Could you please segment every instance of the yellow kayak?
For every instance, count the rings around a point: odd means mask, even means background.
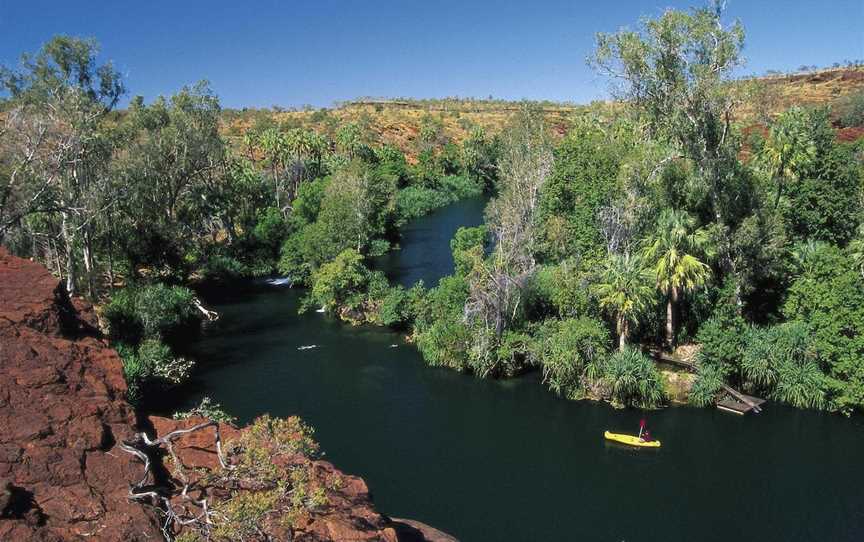
[[[628,445],[638,447],[660,448],[661,444],[659,440],[644,441],[637,436],[624,434],[619,434],[605,431],[604,435],[606,439]]]

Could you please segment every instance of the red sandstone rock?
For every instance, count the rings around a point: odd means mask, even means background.
[[[93,308],[80,300],[71,301],[62,286],[43,266],[11,256],[0,246],[0,506],[0,540],[18,541],[29,540],[52,541],[87,539],[113,541],[163,540],[158,516],[128,499],[129,488],[142,477],[142,462],[117,447],[117,442],[132,440],[137,430],[135,412],[125,400],[126,387],[120,358],[98,334]],[[343,474],[326,461],[312,461],[300,455],[284,459],[288,466],[302,462],[310,467],[315,487],[339,477],[341,484],[328,490],[328,506],[297,523],[294,541],[454,542],[452,538],[422,524],[407,520],[393,521],[375,511],[364,480]],[[213,427],[182,436],[175,443],[175,449],[186,469],[218,469]],[[202,419],[181,421],[151,417],[152,431],[159,435],[200,423]],[[219,428],[224,442],[238,438],[243,430],[222,424]],[[273,539],[287,539],[287,535],[277,524],[272,530]],[[11,497],[2,492],[7,482],[12,484]]]
[[[0,540],[68,540],[86,537],[98,540],[158,540],[162,537],[155,520],[140,505],[127,501],[128,482],[140,473],[140,466],[132,457],[115,449],[115,440],[131,437],[135,421],[134,412],[124,400],[125,388],[120,358],[78,318],[63,287],[40,265],[10,256],[0,247],[0,479],[13,483],[13,504],[0,522]]]

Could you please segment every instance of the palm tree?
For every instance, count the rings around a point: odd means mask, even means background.
[[[778,206],[782,192],[784,179],[794,179],[812,162],[817,152],[816,144],[811,135],[808,128],[810,121],[808,113],[802,108],[794,107],[780,115],[771,128],[759,157],[762,162],[777,185],[774,208]]]
[[[670,348],[674,346],[676,330],[676,309],[681,295],[692,291],[704,285],[710,277],[710,268],[694,255],[704,251],[708,239],[703,230],[694,230],[695,221],[686,211],[666,210],[660,216],[654,238],[647,242],[643,254],[653,267],[657,287],[667,298],[666,341]]]
[[[609,312],[616,322],[616,331],[619,337],[619,349],[623,351],[626,346],[631,324],[638,322],[638,318],[654,299],[654,291],[650,284],[652,277],[649,271],[643,267],[641,258],[636,256],[612,254],[607,261],[607,267],[603,270],[600,283],[594,288],[601,307]]]

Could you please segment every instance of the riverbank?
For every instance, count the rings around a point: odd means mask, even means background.
[[[374,326],[355,327],[318,314],[297,315],[300,292],[264,286],[229,292],[211,302],[222,316],[195,345],[198,355],[209,362],[193,378],[184,404],[171,405],[171,411],[189,407],[207,395],[245,423],[264,412],[279,416],[298,414],[312,424],[329,460],[363,477],[373,492],[377,509],[391,516],[416,518],[464,540],[631,540],[664,541],[750,539],[773,541],[855,541],[864,529],[864,507],[856,497],[864,479],[852,450],[864,449],[864,427],[859,420],[772,404],[761,414],[742,418],[712,409],[676,408],[645,412],[629,409],[614,409],[603,403],[558,399],[540,384],[537,373],[510,380],[477,379],[451,370],[427,367],[414,347],[403,342],[399,334]],[[647,454],[604,444],[603,431],[637,432],[640,418],[646,417],[653,434],[664,442],[662,451]]]

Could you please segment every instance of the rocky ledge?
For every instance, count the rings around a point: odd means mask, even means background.
[[[454,542],[453,538],[418,522],[391,519],[376,511],[364,480],[344,474],[327,462],[316,459],[301,429],[302,421],[263,419],[247,429],[201,419],[175,420],[155,417],[140,419],[125,399],[126,388],[120,359],[101,337],[89,306],[71,301],[62,285],[39,264],[13,257],[0,246],[0,540],[156,540],[169,539],[198,540],[203,525],[214,539],[232,539],[236,533],[246,540],[421,541]],[[166,527],[166,509],[175,521]]]

